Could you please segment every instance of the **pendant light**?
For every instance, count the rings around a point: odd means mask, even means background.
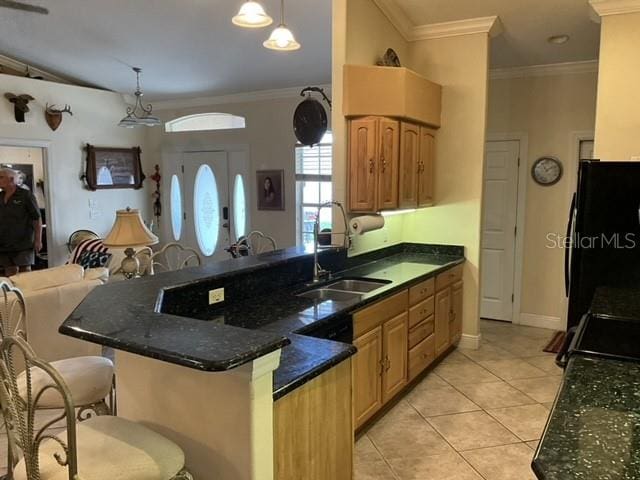
[[[152,115],[152,106],[150,103],[145,107],[142,102],[143,93],[140,86],[140,75],[142,71],[139,67],[134,67],[132,68],[136,75],[137,88],[134,93],[136,100],[134,107],[127,107],[127,115],[117,124],[122,127],[131,128],[141,126],[156,126],[162,124],[159,118]]]
[[[241,7],[237,15],[232,18],[232,23],[238,26],[248,28],[258,28],[265,27],[272,24],[273,20],[265,11],[261,4],[256,1],[246,1]]]
[[[284,0],[281,0],[281,20],[279,25],[271,34],[268,40],[263,43],[264,47],[272,50],[283,51],[292,51],[297,50],[302,46],[294,38],[293,34],[285,24],[284,15]]]

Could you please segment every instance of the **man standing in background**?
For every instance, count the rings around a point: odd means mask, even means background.
[[[18,187],[17,182],[18,173],[14,170],[7,168],[0,168],[0,229],[0,268],[4,268],[5,276],[12,276],[19,272],[29,271],[35,259],[33,255],[42,249],[42,223],[39,208],[36,200],[32,193],[26,189]]]

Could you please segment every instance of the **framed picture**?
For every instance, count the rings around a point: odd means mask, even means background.
[[[84,179],[89,190],[110,189],[122,189],[126,188],[137,189],[142,188],[142,184],[145,177],[141,169],[140,147],[126,148],[116,148],[98,147],[87,144],[86,149],[87,155]]]
[[[256,172],[257,184],[257,206],[258,210],[285,210],[284,197],[284,170],[262,170]]]

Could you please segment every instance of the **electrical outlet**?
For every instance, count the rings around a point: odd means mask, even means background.
[[[209,293],[209,305],[219,303],[224,301],[224,288],[217,288],[219,289],[210,290]]]

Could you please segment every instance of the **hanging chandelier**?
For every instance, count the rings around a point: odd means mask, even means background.
[[[241,7],[237,15],[232,18],[232,23],[238,26],[246,28],[259,28],[268,26],[273,22],[272,18],[267,14],[261,4],[256,1],[246,1]]]
[[[118,126],[129,128],[141,126],[156,126],[162,124],[159,118],[152,115],[152,105],[150,104],[144,106],[142,102],[143,93],[140,86],[140,75],[142,71],[140,67],[134,67],[132,68],[136,75],[137,88],[134,93],[136,100],[134,107],[127,107],[127,115],[119,122]]]
[[[264,47],[272,50],[283,51],[292,51],[300,49],[301,45],[296,41],[292,32],[290,31],[285,22],[284,9],[284,0],[281,0],[281,18],[279,26],[273,30],[268,40],[263,43]]]

